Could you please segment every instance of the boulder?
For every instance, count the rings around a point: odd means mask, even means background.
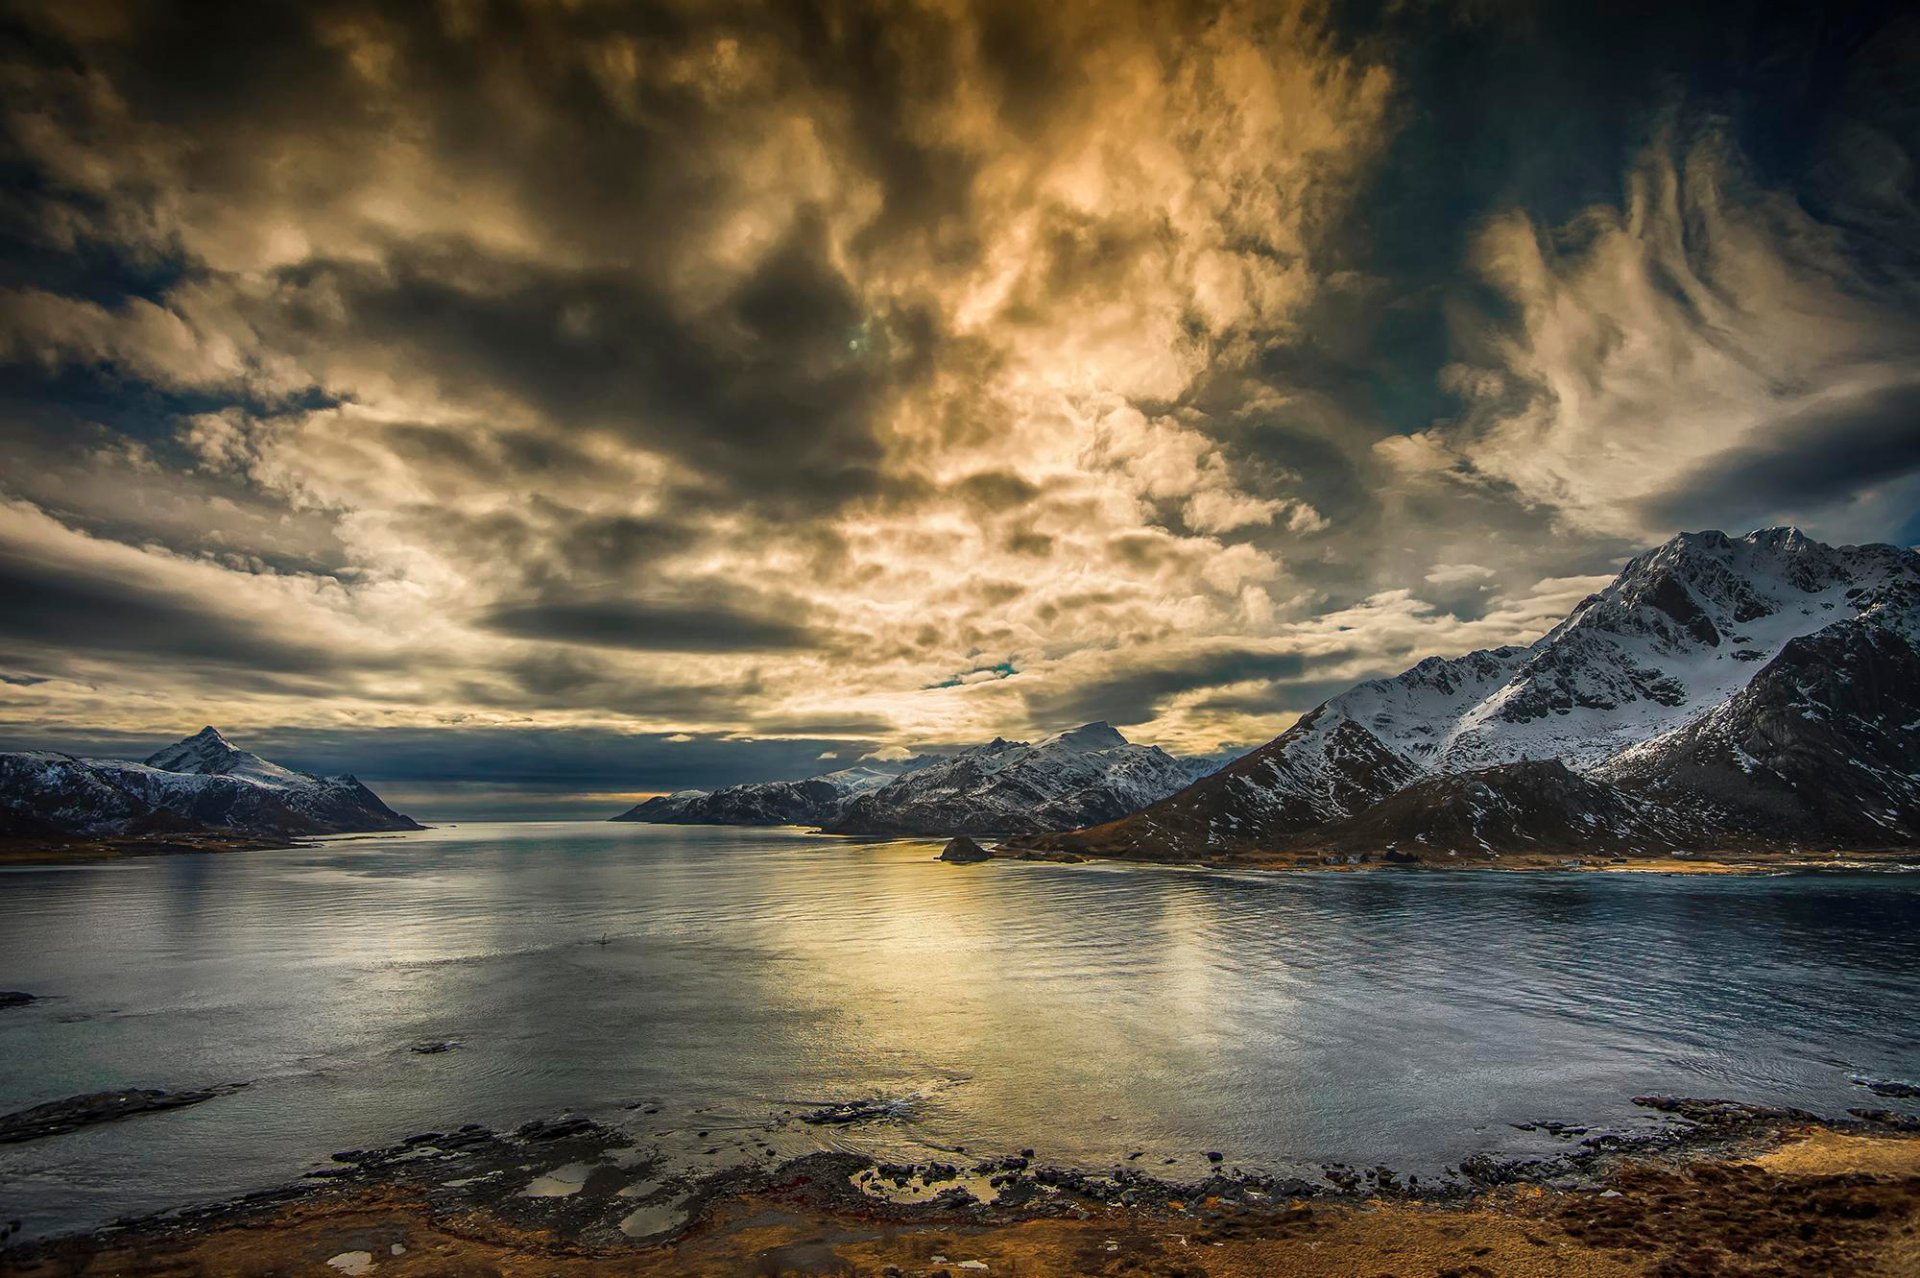
[[[990,854],[971,838],[959,835],[948,842],[938,859],[945,862],[966,864],[982,862],[992,859]]]

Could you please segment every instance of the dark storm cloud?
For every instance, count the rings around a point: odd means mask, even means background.
[[[257,625],[226,615],[196,599],[127,580],[82,575],[72,567],[44,565],[17,548],[0,548],[0,599],[6,600],[0,634],[12,644],[42,647],[57,654],[145,655],[191,666],[229,666],[267,675],[315,676],[380,664],[363,656],[346,657],[323,646],[303,644],[262,633]]]
[[[1392,428],[1412,431],[1451,414],[1454,405],[1437,371],[1459,354],[1456,308],[1465,303],[1498,317],[1507,313],[1505,298],[1458,273],[1468,241],[1490,213],[1518,208],[1549,227],[1619,200],[1622,175],[1665,130],[1725,129],[1762,187],[1789,190],[1810,208],[1874,230],[1850,246],[1872,269],[1903,256],[1910,274],[1916,254],[1911,185],[1890,209],[1883,197],[1887,171],[1909,171],[1920,137],[1913,77],[1888,77],[1902,55],[1920,51],[1920,27],[1896,0],[1811,4],[1740,0],[1695,4],[1643,2],[1599,6],[1508,0],[1382,6],[1341,1],[1330,8],[1331,30],[1347,48],[1377,51],[1399,78],[1389,146],[1375,181],[1330,243],[1352,265],[1390,284],[1380,301],[1317,329],[1363,340],[1337,362],[1363,376],[1375,413]],[[1299,360],[1290,348],[1271,358]]]
[[[323,295],[335,303],[324,310],[295,305],[283,317],[295,345],[323,347],[344,337],[373,343],[466,394],[488,387],[533,407],[549,421],[602,430],[680,459],[727,501],[827,507],[878,489],[881,454],[872,419],[901,381],[912,377],[931,335],[914,315],[866,317],[843,279],[825,261],[818,226],[804,227],[706,315],[688,318],[649,284],[626,271],[550,268],[495,258],[472,246],[421,253],[395,249],[383,267],[316,261],[288,270],[285,282],[295,296]],[[476,446],[444,431],[432,438],[448,460],[474,466],[481,460]],[[851,348],[863,325],[883,327],[891,343],[885,355]]]
[[[672,295],[665,276],[702,258],[703,238],[756,181],[724,167],[742,140],[807,99],[852,131],[856,156],[885,189],[887,217],[868,230],[875,236],[951,212],[964,186],[964,162],[913,143],[907,97],[951,92],[925,82],[942,46],[942,20],[931,14],[896,23],[836,6],[787,5],[756,12],[638,7],[580,12],[486,4],[449,23],[432,6],[269,6],[208,4],[188,14],[162,6],[129,10],[125,38],[69,53],[43,32],[43,56],[100,66],[136,116],[166,123],[191,138],[185,164],[195,186],[244,198],[278,184],[275,137],[298,137],[313,191],[285,193],[324,211],[333,170],[350,179],[359,139],[369,152],[391,135],[393,103],[372,92],[353,58],[355,24],[388,44],[408,75],[396,101],[424,129],[433,160],[450,176],[484,185],[504,184],[581,266],[497,256],[474,244],[391,243],[379,261],[307,261],[288,269],[256,319],[319,346],[350,337],[401,352],[424,373],[471,394],[495,387],[567,428],[602,427],[682,459],[707,480],[717,500],[817,508],[874,492],[881,480],[874,418],[897,387],[921,375],[933,333],[928,316],[909,310],[871,315],[831,259],[820,217],[797,208],[781,244],[713,304]],[[731,36],[772,57],[766,83],[748,83],[722,104],[670,69]],[[633,77],[613,88],[595,50],[635,49]],[[494,125],[509,102],[518,119]]]
[[[497,609],[481,617],[481,626],[512,637],[603,647],[678,652],[796,649],[812,646],[816,640],[805,627],[783,619],[747,613],[722,605],[655,604],[623,599],[518,604]]]
[[[1212,652],[1113,675],[1065,689],[1038,688],[1024,695],[1035,722],[1068,725],[1100,719],[1126,724],[1148,722],[1168,698],[1195,690],[1255,681],[1268,682],[1298,678],[1307,668],[1308,659],[1297,653],[1247,650]],[[1315,662],[1332,662],[1347,654],[1316,654]],[[1269,699],[1265,713],[1275,713],[1275,705]]]
[[[1803,511],[1848,500],[1877,485],[1895,482],[1920,470],[1920,383],[1907,383],[1832,399],[1793,414],[1762,442],[1735,450],[1677,478],[1665,494],[1649,503],[1648,517],[1665,524],[1709,514],[1712,522],[1737,527],[1757,525],[1785,511]]]
[[[1304,714],[1332,698],[1352,689],[1358,680],[1349,676],[1336,679],[1282,679],[1249,691],[1219,691],[1200,698],[1195,709],[1238,715],[1272,715],[1277,709],[1294,714]],[[1368,677],[1386,676],[1399,673],[1399,667],[1380,669]]]

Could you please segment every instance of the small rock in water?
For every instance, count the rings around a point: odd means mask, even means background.
[[[593,1121],[583,1116],[570,1116],[552,1120],[533,1120],[516,1129],[514,1135],[522,1140],[535,1141],[548,1141],[583,1134],[595,1128]]]
[[[438,1054],[453,1050],[461,1045],[455,1040],[430,1040],[416,1043],[411,1045],[410,1050],[417,1054]]]
[[[339,1253],[328,1259],[327,1264],[331,1267],[352,1278],[366,1273],[373,1266],[373,1256],[369,1251],[356,1250]]]
[[[37,1001],[37,996],[21,991],[0,991],[0,1009],[24,1006]]]
[[[1896,1080],[1884,1080],[1856,1077],[1851,1080],[1855,1085],[1863,1086],[1878,1095],[1893,1098],[1920,1098],[1920,1085]]]
[[[938,858],[942,862],[965,864],[977,863],[991,860],[992,856],[970,837],[958,836],[949,841]]]
[[[884,1100],[861,1100],[833,1104],[798,1116],[801,1122],[811,1125],[840,1125],[893,1115],[896,1110],[896,1103]]]

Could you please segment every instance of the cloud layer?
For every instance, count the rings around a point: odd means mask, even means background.
[[[1891,71],[1916,41],[1911,20],[1867,14],[1824,45],[1801,30],[1758,30],[1739,61],[1701,33],[1737,9],[1612,50],[1604,77],[1551,9],[1407,6],[1367,27],[1314,3],[781,5],[484,3],[178,7],[93,0],[27,8],[1,68],[8,171],[0,300],[0,571],[13,604],[0,624],[8,733],[17,739],[229,725],[334,734],[567,732],[598,740],[758,742],[764,767],[822,754],[1045,731],[1096,717],[1191,751],[1263,740],[1331,689],[1434,652],[1533,637],[1629,546],[1683,526],[1796,518],[1828,536],[1909,537],[1917,481],[1912,87]],[[1583,99],[1530,117],[1507,106],[1549,92],[1521,50],[1566,59]],[[1752,79],[1798,56],[1808,108],[1783,125]],[[1624,134],[1555,135],[1586,119],[1634,122]],[[664,789],[663,751],[630,785]]]

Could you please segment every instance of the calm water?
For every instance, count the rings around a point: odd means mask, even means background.
[[[1920,876],[1713,878],[1576,875],[1233,875],[1138,867],[934,864],[930,843],[851,844],[796,832],[582,824],[474,825],[302,850],[0,872],[0,985],[55,997],[0,1016],[0,1112],[105,1087],[253,1084],[202,1106],[0,1149],[0,1210],[40,1234],[286,1181],[340,1150],[473,1121],[496,1127],[570,1111],[639,1124],[629,1103],[661,1104],[644,1136],[758,1124],[792,1104],[881,1095],[912,1098],[901,1120],[842,1132],[798,1127],[787,1139],[831,1140],[897,1154],[965,1144],[975,1154],[1036,1147],[1044,1158],[1104,1165],[1141,1148],[1191,1168],[1206,1149],[1244,1166],[1295,1172],[1329,1159],[1431,1169],[1478,1150],[1547,1148],[1507,1125],[1520,1120],[1641,1121],[1629,1098],[1651,1090],[1790,1103],[1832,1113],[1878,1101],[1848,1075],[1920,1079]],[[459,1039],[461,1049],[427,1057],[407,1048],[420,1039]]]

